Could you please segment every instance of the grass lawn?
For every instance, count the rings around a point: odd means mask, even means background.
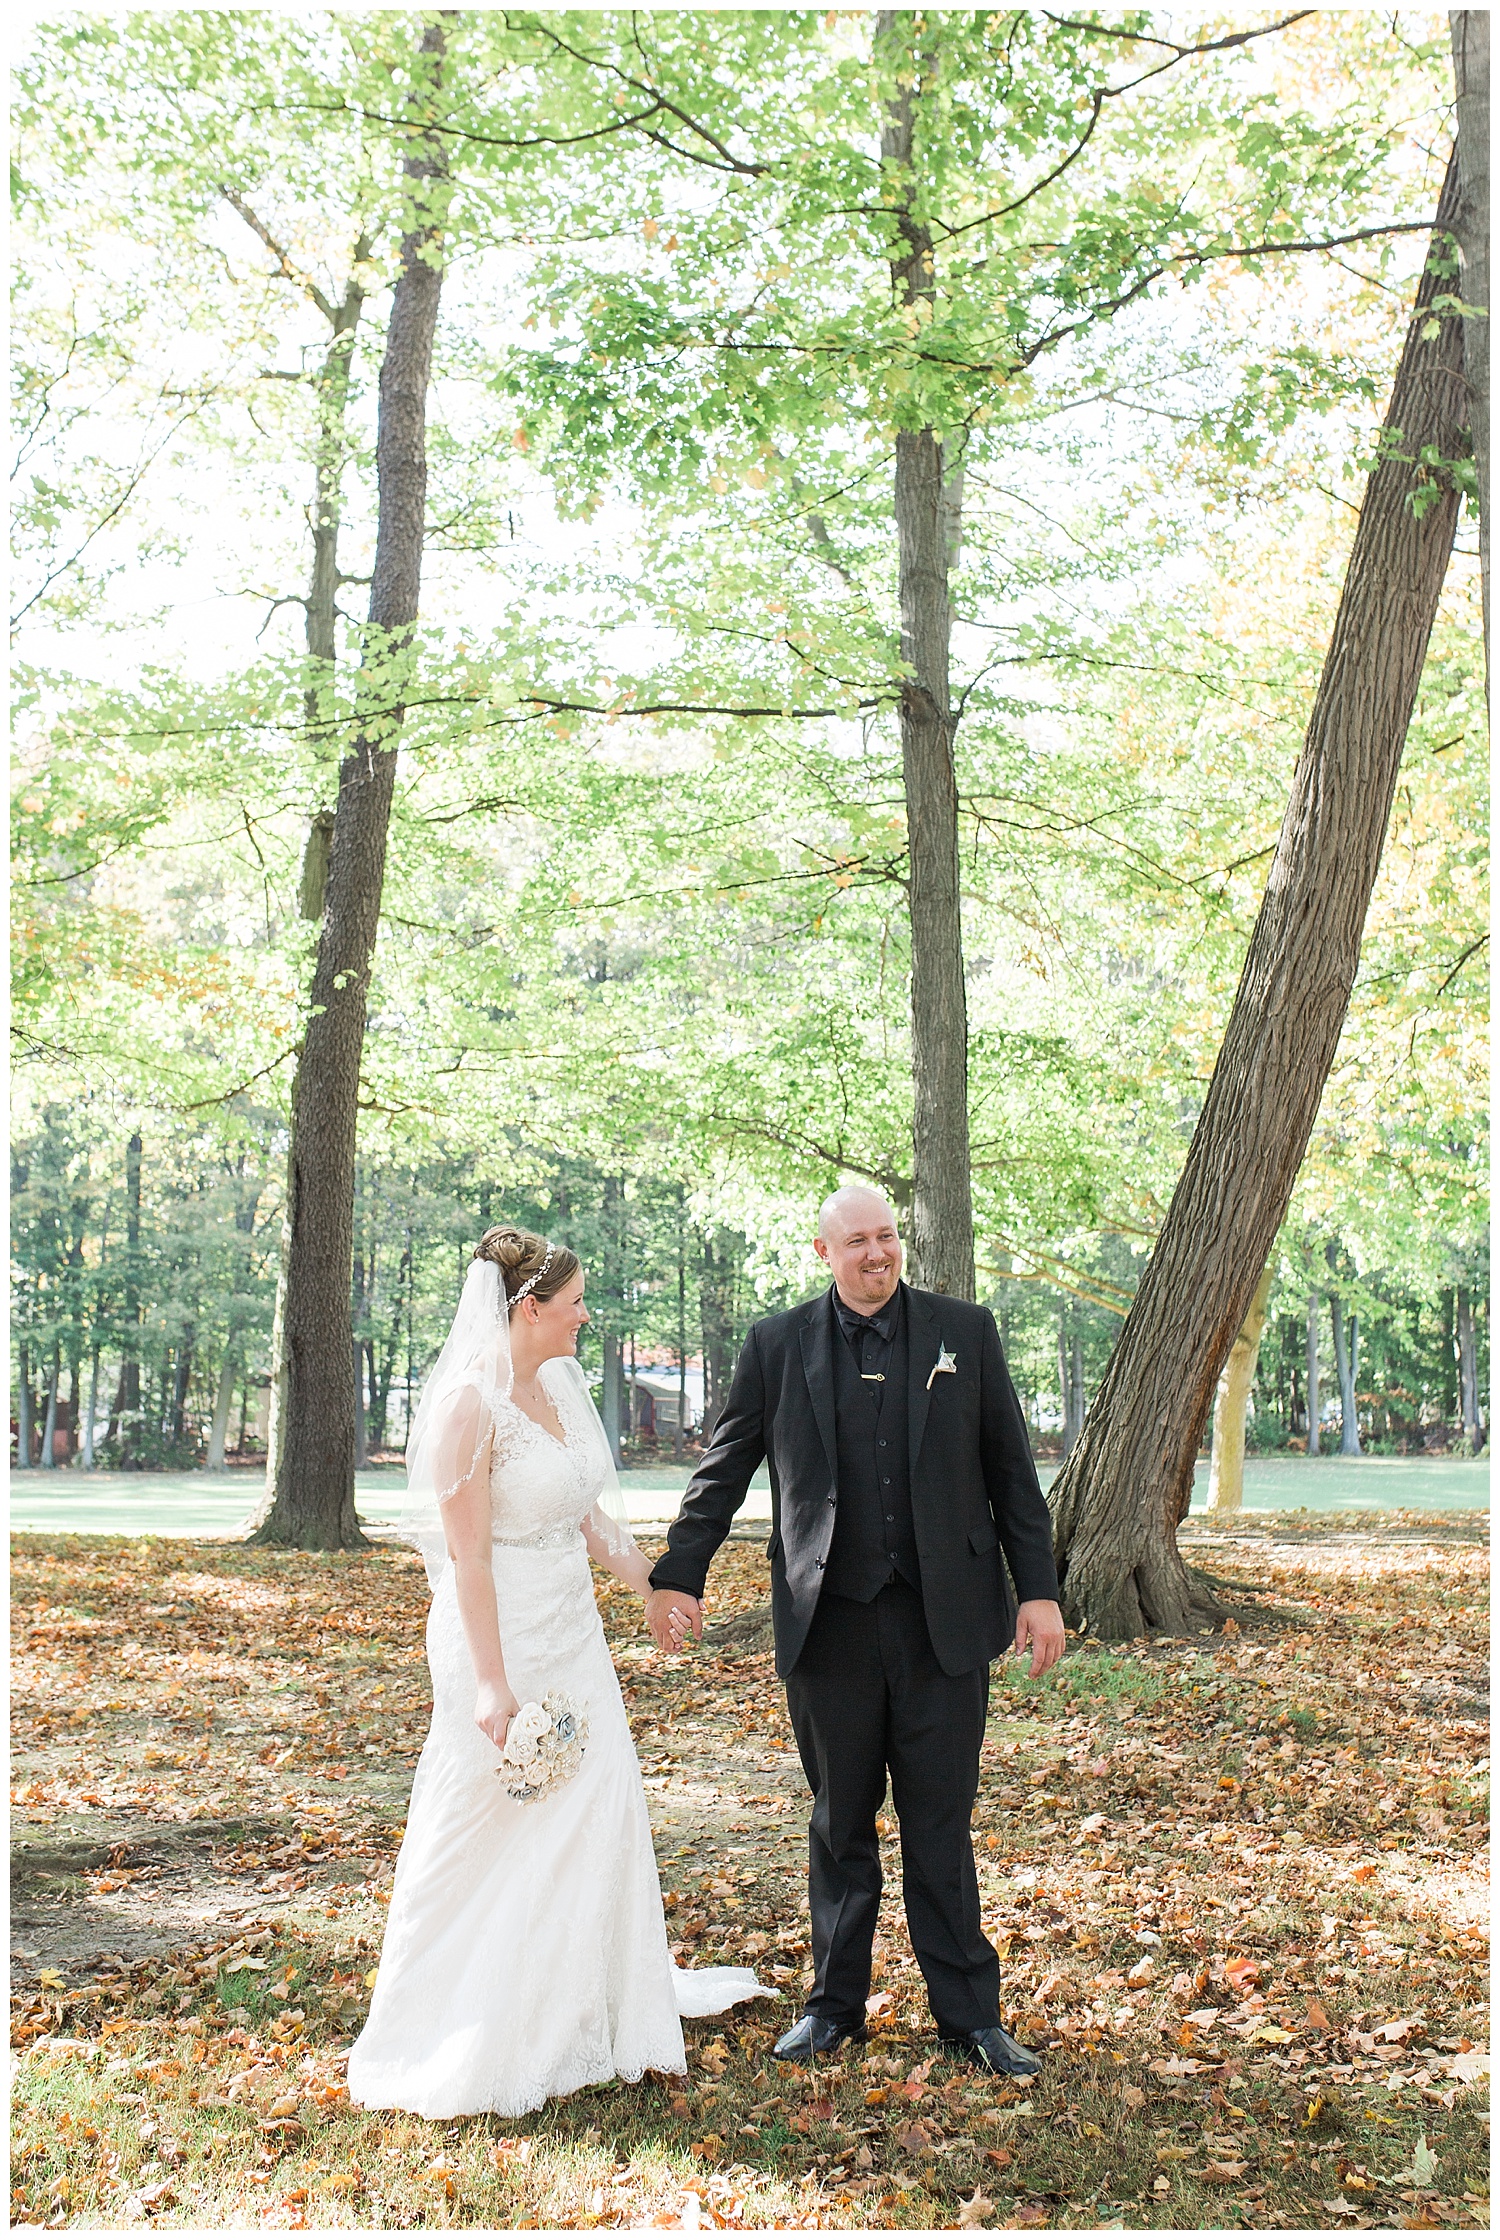
[[[1006,2022],[1047,2054],[1044,2075],[1024,2091],[938,2059],[900,1915],[894,1826],[868,2048],[807,2074],[771,2062],[771,2039],[797,2010],[807,1963],[803,1785],[768,1651],[761,1548],[732,1541],[715,1567],[716,1622],[701,1653],[660,1661],[611,1581],[600,1588],[648,1784],[673,1942],[684,1962],[752,1961],[786,1996],[687,2027],[689,2075],[589,2090],[518,2121],[370,2116],[348,2105],[343,2059],[366,2010],[409,1781],[426,1722],[425,1581],[417,1558],[391,1548],[331,1560],[187,1540],[25,1536],[14,1544],[13,2224],[24,2226],[519,2227],[1487,2228],[1484,2137],[1485,1535],[1477,1518],[1325,1516],[1189,1524],[1183,1543],[1235,1602],[1227,1635],[1073,1653],[1043,1684],[997,1667],[976,1827],[986,1925],[1001,1951]]]

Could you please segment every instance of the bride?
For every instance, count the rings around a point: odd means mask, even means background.
[[[401,1533],[422,1548],[434,1593],[425,1637],[435,1696],[432,1721],[414,1781],[370,2017],[348,2060],[350,2098],[370,2108],[399,2108],[437,2119],[485,2111],[515,2117],[589,2083],[686,2069],[679,2016],[716,2013],[763,1990],[749,1969],[676,1970],[668,1951],[652,1838],[636,1754],[592,1590],[589,1558],[646,1597],[649,1568],[629,1532],[607,1441],[574,1351],[586,1315],[582,1269],[573,1252],[511,1226],[491,1228],[477,1247],[450,1335],[424,1389],[407,1446],[410,1502]],[[509,1795],[500,1754],[519,1709],[560,1693],[585,1712],[589,1733],[579,1770],[559,1788],[523,1804]]]

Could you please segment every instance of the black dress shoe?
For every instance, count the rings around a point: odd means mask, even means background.
[[[831,2055],[846,2043],[865,2043],[868,2032],[863,2024],[844,2025],[813,2014],[807,2014],[778,2040],[774,2048],[774,2056],[779,2060],[804,2063],[819,2055]]]
[[[1040,2073],[1043,2064],[1037,2056],[1021,2045],[999,2024],[956,2035],[943,2035],[942,2044],[953,2051],[965,2053],[974,2065],[997,2075],[1028,2078]]]

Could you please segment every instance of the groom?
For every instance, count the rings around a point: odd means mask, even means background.
[[[651,1576],[648,1623],[663,1650],[701,1636],[705,1576],[761,1460],[768,1458],[774,1516],[769,1548],[777,1663],[812,1800],[809,1879],[814,1981],[804,2016],[775,2046],[779,2058],[803,2062],[863,2037],[882,1880],[876,1820],[889,1777],[900,1829],[906,1918],[941,2040],[993,2072],[1029,2077],[1041,2064],[1000,2026],[998,1956],[983,1934],[970,1830],[987,1709],[989,1665],[1008,1643],[1031,1648],[1033,1677],[1054,1665],[1065,1645],[1049,1526],[1023,1420],[989,1310],[903,1284],[902,1249],[889,1203],[871,1188],[847,1187],[823,1204],[815,1248],[834,1276],[828,1293],[750,1328],[723,1413]]]

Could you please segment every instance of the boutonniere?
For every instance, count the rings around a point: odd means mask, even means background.
[[[940,1373],[956,1373],[956,1355],[948,1352],[945,1346],[940,1343],[939,1355],[929,1375],[926,1389],[930,1392],[934,1378]]]

